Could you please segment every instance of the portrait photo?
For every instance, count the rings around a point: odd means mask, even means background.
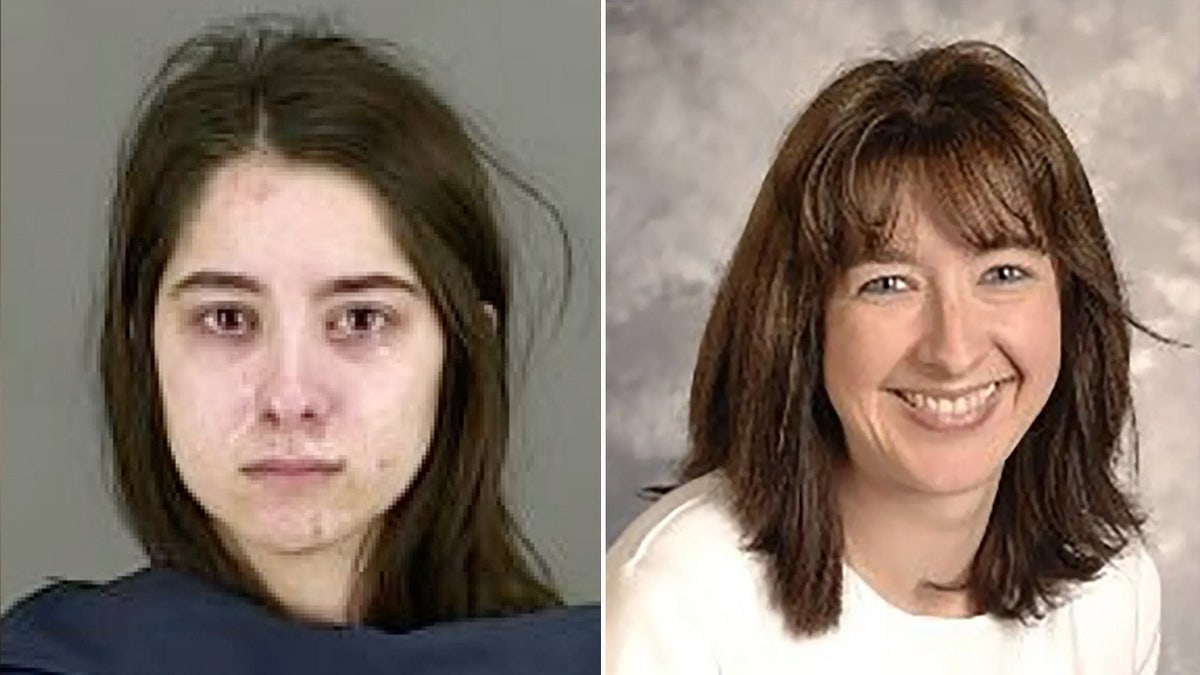
[[[1061,617],[1081,614],[1108,577],[1139,599],[1115,610],[1114,648],[1057,660],[1065,672],[1188,672],[1200,668],[1198,600],[1200,429],[1194,410],[1200,389],[1200,139],[1194,113],[1200,101],[1200,10],[1191,2],[752,2],[611,1],[606,3],[606,666],[610,672],[748,672],[839,663],[848,673],[876,665],[957,664],[953,642],[972,666],[919,672],[1032,672],[1071,650],[1031,628],[995,662],[980,635],[1006,620],[1044,616],[1060,635],[1106,635]],[[957,567],[925,555],[951,527],[943,506],[961,498],[976,509]],[[888,647],[901,630],[866,634],[876,619],[927,633],[940,647]],[[906,561],[929,588],[931,604],[890,587]],[[939,606],[959,589],[966,607]],[[934,518],[922,531],[915,512]]]

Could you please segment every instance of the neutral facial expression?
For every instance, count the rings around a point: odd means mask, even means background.
[[[408,488],[427,454],[434,428],[445,345],[440,321],[408,258],[390,235],[387,210],[366,184],[335,170],[257,155],[233,161],[215,170],[186,221],[158,288],[154,325],[154,350],[170,450],[187,489],[216,523],[218,531],[248,553],[301,553],[362,541],[372,525]]]

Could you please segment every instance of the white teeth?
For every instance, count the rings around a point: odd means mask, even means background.
[[[942,416],[962,416],[982,406],[998,390],[998,382],[994,382],[969,394],[952,399],[942,399],[914,392],[900,392],[903,398],[916,408],[924,408],[933,413]]]
[[[967,407],[972,409],[978,407],[983,401],[985,397],[983,389],[972,393],[966,397],[968,401],[968,405]]]

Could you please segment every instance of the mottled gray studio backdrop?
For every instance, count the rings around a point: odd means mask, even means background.
[[[668,479],[685,448],[686,397],[696,349],[716,283],[787,123],[841,65],[891,49],[968,36],[997,42],[1026,63],[1047,87],[1052,107],[1081,152],[1108,227],[1138,316],[1169,335],[1200,345],[1200,4],[1197,0],[1081,0],[1074,2],[859,0],[837,2],[757,0],[610,0],[606,7],[607,37],[607,271],[607,537],[610,542],[645,504],[636,497],[638,487]],[[1164,585],[1164,645],[1161,673],[1200,673],[1200,568],[1195,561],[1200,554],[1200,423],[1195,412],[1200,395],[1200,350],[1172,350],[1138,337],[1133,362],[1142,452],[1141,489],[1153,517],[1153,542]]]

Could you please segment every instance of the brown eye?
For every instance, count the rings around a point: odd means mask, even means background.
[[[357,339],[366,338],[380,334],[387,330],[392,322],[391,313],[383,309],[369,306],[353,306],[340,311],[330,322],[328,327],[335,339]]]
[[[257,320],[252,311],[245,308],[233,306],[219,306],[204,310],[200,318],[203,327],[209,332],[218,336],[241,337],[248,335],[257,327]]]

